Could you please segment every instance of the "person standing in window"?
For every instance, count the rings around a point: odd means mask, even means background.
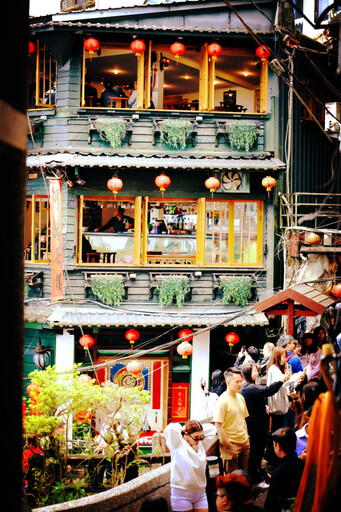
[[[102,232],[107,230],[112,227],[115,232],[132,232],[134,225],[134,220],[132,217],[124,215],[124,209],[121,207],[119,207],[114,210],[112,218],[103,226],[95,229],[95,232]]]

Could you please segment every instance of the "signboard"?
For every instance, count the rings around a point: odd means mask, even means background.
[[[176,384],[172,384],[172,398],[171,405],[172,403],[171,416],[171,421],[179,422],[183,422],[189,420],[189,383],[178,383]]]

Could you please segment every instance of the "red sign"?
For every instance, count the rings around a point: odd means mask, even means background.
[[[183,422],[189,420],[189,383],[180,383],[178,384],[172,384],[172,404],[171,421]]]

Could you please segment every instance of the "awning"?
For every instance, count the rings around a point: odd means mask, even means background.
[[[173,157],[156,157],[105,155],[87,155],[67,153],[58,153],[56,154],[42,155],[38,156],[32,155],[27,157],[26,163],[28,168],[53,168],[62,166],[122,168],[141,168],[164,169],[171,168],[175,169],[210,170],[276,170],[285,168],[285,164],[279,159],[274,157],[263,158],[195,158]]]
[[[256,313],[253,309],[245,314],[240,314],[237,318],[229,319],[239,309],[226,307],[225,310],[215,309],[210,313],[206,311],[202,313],[200,306],[187,308],[188,310],[180,312],[176,309],[172,308],[163,309],[150,306],[144,310],[141,306],[122,308],[107,308],[100,305],[57,305],[34,303],[26,304],[24,317],[26,322],[40,322],[55,327],[63,328],[82,327],[102,327],[106,328],[113,327],[171,327],[176,326],[209,327],[218,324],[224,326],[260,326],[269,325],[265,313]]]

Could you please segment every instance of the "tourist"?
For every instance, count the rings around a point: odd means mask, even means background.
[[[300,483],[304,467],[304,463],[297,455],[295,451],[296,447],[296,437],[295,432],[291,429],[286,427],[277,430],[272,435],[274,450],[280,461],[279,465],[272,473],[267,497],[265,501],[264,507],[267,512],[280,512],[289,508],[288,499],[296,497]]]
[[[170,423],[165,429],[166,442],[171,454],[171,476],[170,480],[171,494],[171,505],[173,512],[200,510],[200,512],[208,512],[208,504],[206,492],[206,453],[203,441],[205,439],[213,440],[216,435],[216,430],[213,424],[207,424],[201,425],[197,420],[188,420],[183,427],[178,423]]]
[[[262,352],[263,352],[263,358],[260,362],[259,365],[259,375],[262,380],[262,383],[266,383],[266,375],[267,365],[270,359],[272,352],[275,347],[275,345],[271,342],[266,342],[264,345]]]
[[[227,475],[217,477],[216,484],[217,491],[216,494],[216,506],[217,512],[233,511],[234,512],[259,512],[265,509],[251,502],[252,490],[252,486],[247,476],[238,472],[233,472]]]
[[[151,496],[147,496],[142,503],[141,507],[140,512],[168,512],[169,510],[167,502],[165,498],[157,494]]]
[[[247,470],[250,447],[249,437],[247,430],[246,420],[248,413],[244,397],[240,394],[242,382],[241,372],[236,368],[230,368],[224,373],[227,389],[218,399],[214,418],[220,443],[220,453],[223,464],[224,472],[229,473],[236,469],[240,469]]]
[[[302,363],[300,357],[294,353],[294,351],[297,341],[290,335],[282,335],[277,342],[277,346],[283,347],[286,351],[286,359],[288,364],[290,364],[292,373],[297,373],[303,370]]]

